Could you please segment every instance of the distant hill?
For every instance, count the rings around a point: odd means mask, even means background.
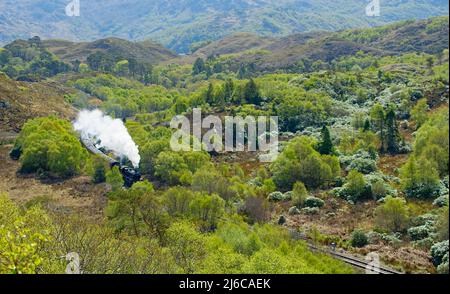
[[[113,56],[119,56],[124,59],[135,58],[138,62],[157,63],[177,56],[173,52],[159,44],[149,41],[133,42],[117,38],[108,38],[90,42],[83,42],[79,43],[61,40],[46,40],[42,42],[43,47],[50,51],[64,61],[69,62],[75,60],[85,62],[88,56],[96,52],[101,52]]]
[[[343,56],[355,54],[359,51],[381,56],[386,55],[395,55],[410,52],[438,53],[448,48],[449,40],[449,17],[437,17],[426,20],[412,21],[405,21],[385,26],[365,29],[349,30],[337,32],[326,32],[302,33],[280,38],[263,38],[253,35],[243,34],[235,35],[207,45],[197,50],[194,55],[186,58],[192,60],[199,57],[205,58],[212,55],[230,54],[231,63],[238,67],[242,64],[252,64],[259,70],[269,70],[288,68],[303,59],[330,61]],[[237,44],[243,44],[240,48]]]
[[[61,39],[75,41],[89,41],[112,36],[130,40],[145,40],[150,38],[175,51],[185,53],[189,52],[191,44],[207,40],[215,41],[237,32],[251,32],[263,36],[284,36],[295,33],[323,30],[334,31],[351,28],[359,28],[383,25],[389,23],[409,19],[419,19],[448,14],[449,6],[448,0],[397,0],[381,1],[381,15],[377,17],[370,17],[365,14],[365,8],[369,1],[359,0],[234,0],[99,0],[81,1],[80,17],[70,17],[65,14],[65,8],[70,0],[1,0],[0,5],[0,44],[5,44],[16,39],[27,39],[37,34],[44,39]]]

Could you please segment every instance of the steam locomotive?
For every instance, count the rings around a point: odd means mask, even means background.
[[[84,146],[92,153],[99,156],[108,162],[111,168],[118,166],[124,180],[124,186],[129,188],[135,183],[141,180],[142,176],[138,169],[133,168],[122,164],[118,161],[108,156],[96,147],[90,138],[84,135],[80,135],[80,139]]]

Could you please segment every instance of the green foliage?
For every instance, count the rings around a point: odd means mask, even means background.
[[[374,159],[372,155],[368,152],[363,150],[358,150],[355,154],[346,156],[340,156],[340,161],[347,171],[355,170],[364,174],[369,174],[376,171],[377,169],[376,159]]]
[[[200,263],[207,253],[205,249],[205,237],[203,236],[188,223],[173,223],[167,231],[167,239],[168,247],[174,257],[176,263],[183,271],[183,273],[190,274],[194,273],[200,265]]]
[[[106,182],[106,162],[102,159],[98,157],[97,156],[94,160],[94,173],[92,178],[93,182],[97,184]]]
[[[448,240],[449,238],[449,210],[448,206],[444,208],[443,208],[439,215],[436,225],[437,237],[439,241]]]
[[[61,61],[54,55],[44,48],[39,37],[35,37],[26,41],[22,40],[18,40],[4,47],[0,52],[0,70],[8,74],[11,78],[29,81],[36,81],[57,75],[57,74],[67,72],[71,70],[71,66],[68,64]]]
[[[389,196],[385,198],[384,203],[377,207],[374,213],[375,215],[375,220],[378,227],[389,232],[402,232],[407,228],[409,219],[409,211],[405,200],[401,198],[394,198]]]
[[[45,250],[51,240],[50,228],[50,220],[46,213],[41,209],[37,207],[32,208],[23,213],[6,195],[0,194],[0,221],[2,224],[0,227],[0,274],[36,274],[44,264],[48,262]]]
[[[161,180],[170,185],[176,185],[180,184],[185,185],[191,185],[193,180],[193,175],[201,168],[205,167],[209,162],[210,157],[207,154],[198,152],[187,152],[181,153],[170,151],[162,151],[157,157],[155,161],[155,175],[161,179]],[[196,181],[201,182],[200,177],[204,175],[197,175]]]
[[[330,111],[331,105],[331,99],[326,93],[316,93],[312,91],[307,92],[303,89],[284,86],[280,89],[278,89],[273,94],[269,93],[271,96],[278,97],[276,101],[280,104],[277,107],[277,113],[279,117],[280,128],[285,131],[289,131],[294,132],[312,126],[319,126],[323,124]]]
[[[340,171],[339,163],[337,158],[333,156],[321,155],[313,148],[310,141],[306,137],[301,137],[293,140],[271,166],[271,170],[273,174],[273,179],[278,187],[284,189],[291,189],[296,181],[302,181],[307,187],[316,188],[331,182],[333,180],[339,175]]]
[[[439,266],[444,260],[443,260],[445,255],[447,254],[448,256],[449,248],[449,241],[447,240],[436,244],[431,247],[430,254],[432,258],[433,263],[435,266]]]
[[[333,144],[331,138],[330,132],[328,128],[329,127],[324,126],[322,129],[321,134],[321,140],[322,140],[318,145],[318,151],[323,155],[329,155],[333,153],[334,149]]]
[[[371,191],[371,187],[365,178],[363,174],[355,170],[353,170],[348,174],[345,185],[341,188],[337,188],[335,192],[339,196],[345,199],[354,203],[361,200],[368,199],[372,196]]]
[[[305,201],[308,196],[308,192],[305,186],[302,182],[296,182],[294,185],[292,192],[292,204],[298,208],[301,208],[305,203]]]
[[[110,194],[106,214],[117,231],[126,231],[138,237],[142,235],[147,235],[153,237],[158,237],[160,241],[164,241],[165,232],[169,224],[169,218],[168,214],[163,208],[163,200],[154,193],[154,189],[151,183],[145,181],[136,183],[128,190],[115,190]]]
[[[46,118],[38,118],[28,121],[24,126],[15,144],[15,149],[20,149],[22,154],[20,158],[21,166],[21,172],[28,173],[39,172],[42,174],[47,172],[49,176],[63,178],[68,178],[81,172],[88,159],[87,152],[81,145],[68,121],[62,120],[51,116]]]
[[[218,222],[224,213],[225,205],[225,201],[217,195],[214,194],[210,195],[200,194],[196,194],[190,204],[190,208],[191,214],[195,220],[198,220],[201,224],[202,228],[208,230],[213,229],[217,226]]]
[[[258,105],[260,104],[262,100],[258,87],[253,79],[250,79],[248,83],[246,85],[244,89],[244,97],[247,102],[251,104]]]
[[[411,156],[406,164],[402,167],[401,171],[402,187],[408,197],[425,199],[429,198],[433,198],[437,196],[439,192],[439,176],[437,171],[433,162],[424,157],[417,160],[415,156]]]
[[[432,232],[432,228],[431,227],[427,225],[422,225],[424,226],[420,226],[409,228],[407,232],[409,237],[414,241],[422,240],[428,238]]]
[[[119,169],[117,166],[113,166],[106,174],[106,181],[111,187],[112,191],[115,191],[113,192],[120,190],[124,185],[124,181]]]
[[[430,116],[429,120],[417,131],[414,147],[414,153],[417,158],[423,157],[433,165],[433,169],[437,171],[441,177],[445,177],[449,172],[449,123],[449,115],[448,108],[443,108]]]
[[[363,232],[359,230],[356,230],[352,233],[351,244],[354,247],[360,248],[364,247],[368,244],[368,240],[367,235]]]
[[[428,109],[429,111],[429,107],[427,103],[427,99],[420,99],[411,111],[411,116],[412,118],[416,123],[417,128],[420,128],[426,121],[428,117],[427,114]]]
[[[284,194],[282,192],[276,191],[277,192],[270,193],[268,196],[268,200],[272,202],[277,202],[284,201],[285,199]]]
[[[315,197],[307,197],[305,201],[305,206],[310,208],[314,208],[315,207],[319,208],[323,207],[325,203],[322,199]]]

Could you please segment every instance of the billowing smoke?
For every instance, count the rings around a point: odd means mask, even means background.
[[[130,160],[135,167],[139,167],[140,157],[138,147],[133,140],[127,130],[122,120],[118,119],[114,119],[109,116],[105,115],[99,110],[82,110],[79,114],[77,119],[74,124],[74,129],[82,135],[92,139],[96,143],[99,148],[104,148],[121,158],[126,157]]]

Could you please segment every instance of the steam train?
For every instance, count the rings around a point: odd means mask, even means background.
[[[129,188],[135,183],[141,180],[142,176],[138,169],[133,168],[122,164],[118,161],[108,156],[96,147],[90,138],[84,135],[80,135],[80,139],[86,149],[87,149],[92,153],[102,158],[108,162],[111,168],[117,166],[122,175],[124,182],[125,187]]]

